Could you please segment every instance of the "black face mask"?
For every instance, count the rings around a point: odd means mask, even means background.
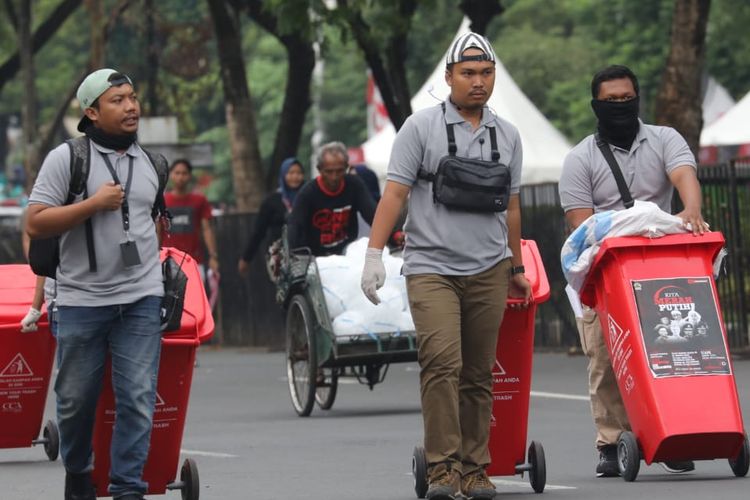
[[[600,137],[609,143],[621,148],[629,150],[638,132],[639,128],[638,116],[639,110],[639,97],[623,102],[606,101],[594,99],[591,102],[593,110],[598,120],[598,130]]]
[[[98,144],[104,147],[118,151],[125,150],[129,148],[137,139],[137,133],[130,134],[118,135],[110,134],[97,127],[90,123],[84,130],[85,135]]]

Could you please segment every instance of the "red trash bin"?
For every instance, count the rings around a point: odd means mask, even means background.
[[[50,332],[45,310],[37,325],[37,332],[21,333],[20,322],[28,311],[33,299],[36,278],[28,265],[1,265],[0,270],[0,448],[20,448],[42,443],[49,460],[56,460],[59,450],[59,435],[55,421],[49,420],[45,425],[42,438],[38,440],[43,416],[54,358],[56,343]]]
[[[671,235],[655,239],[640,237],[609,238],[603,242],[581,291],[581,302],[597,310],[619,388],[633,431],[622,433],[618,442],[618,460],[623,478],[631,482],[637,477],[641,457],[648,463],[679,460],[700,460],[728,458],[735,475],[744,476],[748,469],[748,448],[717,291],[713,276],[713,260],[725,243],[721,233],[711,232],[699,237],[688,234]]]
[[[164,494],[167,489],[182,489],[182,499],[195,500],[199,499],[199,484],[197,466],[191,458],[186,459],[181,468],[178,480],[176,476],[197,347],[211,338],[214,330],[214,322],[196,261],[182,252],[173,248],[163,248],[161,252],[162,261],[170,254],[178,263],[183,260],[182,269],[188,277],[182,320],[179,331],[164,333],[157,384],[157,393],[149,453],[143,476],[148,485],[147,494]],[[111,384],[111,365],[108,359],[103,388],[97,409],[93,441],[95,460],[92,476],[99,497],[110,496],[108,492],[110,461],[110,448],[115,414],[114,405],[114,396]]]
[[[486,469],[489,476],[515,475],[528,471],[531,484],[535,491],[542,493],[546,483],[546,467],[543,448],[539,442],[532,441],[527,452],[526,444],[534,339],[535,315],[537,306],[549,298],[550,288],[542,260],[535,242],[530,240],[521,240],[521,247],[525,274],[531,285],[534,302],[526,309],[507,308],[499,332],[495,366],[493,372],[493,405],[488,448],[491,456],[491,465]],[[428,488],[426,473],[427,465],[423,447],[416,446],[413,454],[412,469],[417,497],[424,498]],[[508,304],[519,303],[523,301],[509,298]]]
[[[550,287],[539,251],[534,241],[522,240],[522,253],[526,277],[531,283],[534,302],[526,309],[507,308],[499,332],[495,368],[493,372],[493,409],[489,441],[491,463],[487,470],[489,476],[510,476],[528,471],[531,484],[535,491],[543,492],[546,481],[546,468],[543,448],[539,442],[532,441],[527,451],[526,445],[534,343],[535,315],[538,304],[548,300],[550,293]],[[509,299],[509,304],[520,303],[520,299]]]

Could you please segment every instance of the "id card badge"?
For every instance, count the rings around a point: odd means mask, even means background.
[[[120,244],[121,253],[123,261],[124,266],[127,268],[133,267],[141,264],[141,262],[136,242],[129,240]]]

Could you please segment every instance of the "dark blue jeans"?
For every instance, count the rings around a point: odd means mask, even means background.
[[[110,494],[115,497],[129,493],[144,494],[148,486],[141,478],[148,453],[154,408],[157,377],[161,344],[159,317],[160,297],[149,296],[130,304],[97,307],[73,306],[58,306],[57,333],[59,370],[55,386],[61,453],[66,470],[72,473],[81,473],[93,470],[92,438],[96,407],[102,386],[106,355],[110,351],[112,362],[112,384],[115,396],[115,422],[111,446]]]

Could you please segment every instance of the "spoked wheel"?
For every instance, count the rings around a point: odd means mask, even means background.
[[[546,463],[544,451],[542,444],[536,441],[531,441],[528,451],[528,461],[530,466],[529,473],[529,480],[532,487],[536,493],[543,493],[546,483]]]
[[[309,416],[315,403],[316,391],[317,363],[313,329],[313,317],[307,301],[303,295],[295,295],[290,302],[287,313],[286,324],[287,375],[292,402],[296,412],[300,416]]]
[[[729,460],[729,464],[735,476],[740,477],[746,476],[750,467],[750,443],[746,434],[741,450],[737,457]]]
[[[618,467],[621,475],[625,481],[630,482],[634,481],[638,474],[640,466],[640,450],[635,435],[629,431],[624,431],[619,435],[617,446],[617,455]]]
[[[416,446],[413,451],[412,464],[412,471],[413,475],[415,492],[417,497],[421,499],[425,498],[428,489],[427,468],[427,463],[424,448],[420,446]]]
[[[181,469],[180,478],[182,483],[181,492],[182,500],[199,500],[200,487],[198,470],[195,461],[190,458],[186,458]]]
[[[49,460],[54,461],[58,458],[59,450],[59,433],[58,428],[55,422],[51,420],[46,422],[43,432],[44,445],[44,450]]]
[[[337,392],[338,380],[338,371],[335,369],[319,369],[317,375],[315,398],[315,400],[321,410],[330,410],[334,403]]]

